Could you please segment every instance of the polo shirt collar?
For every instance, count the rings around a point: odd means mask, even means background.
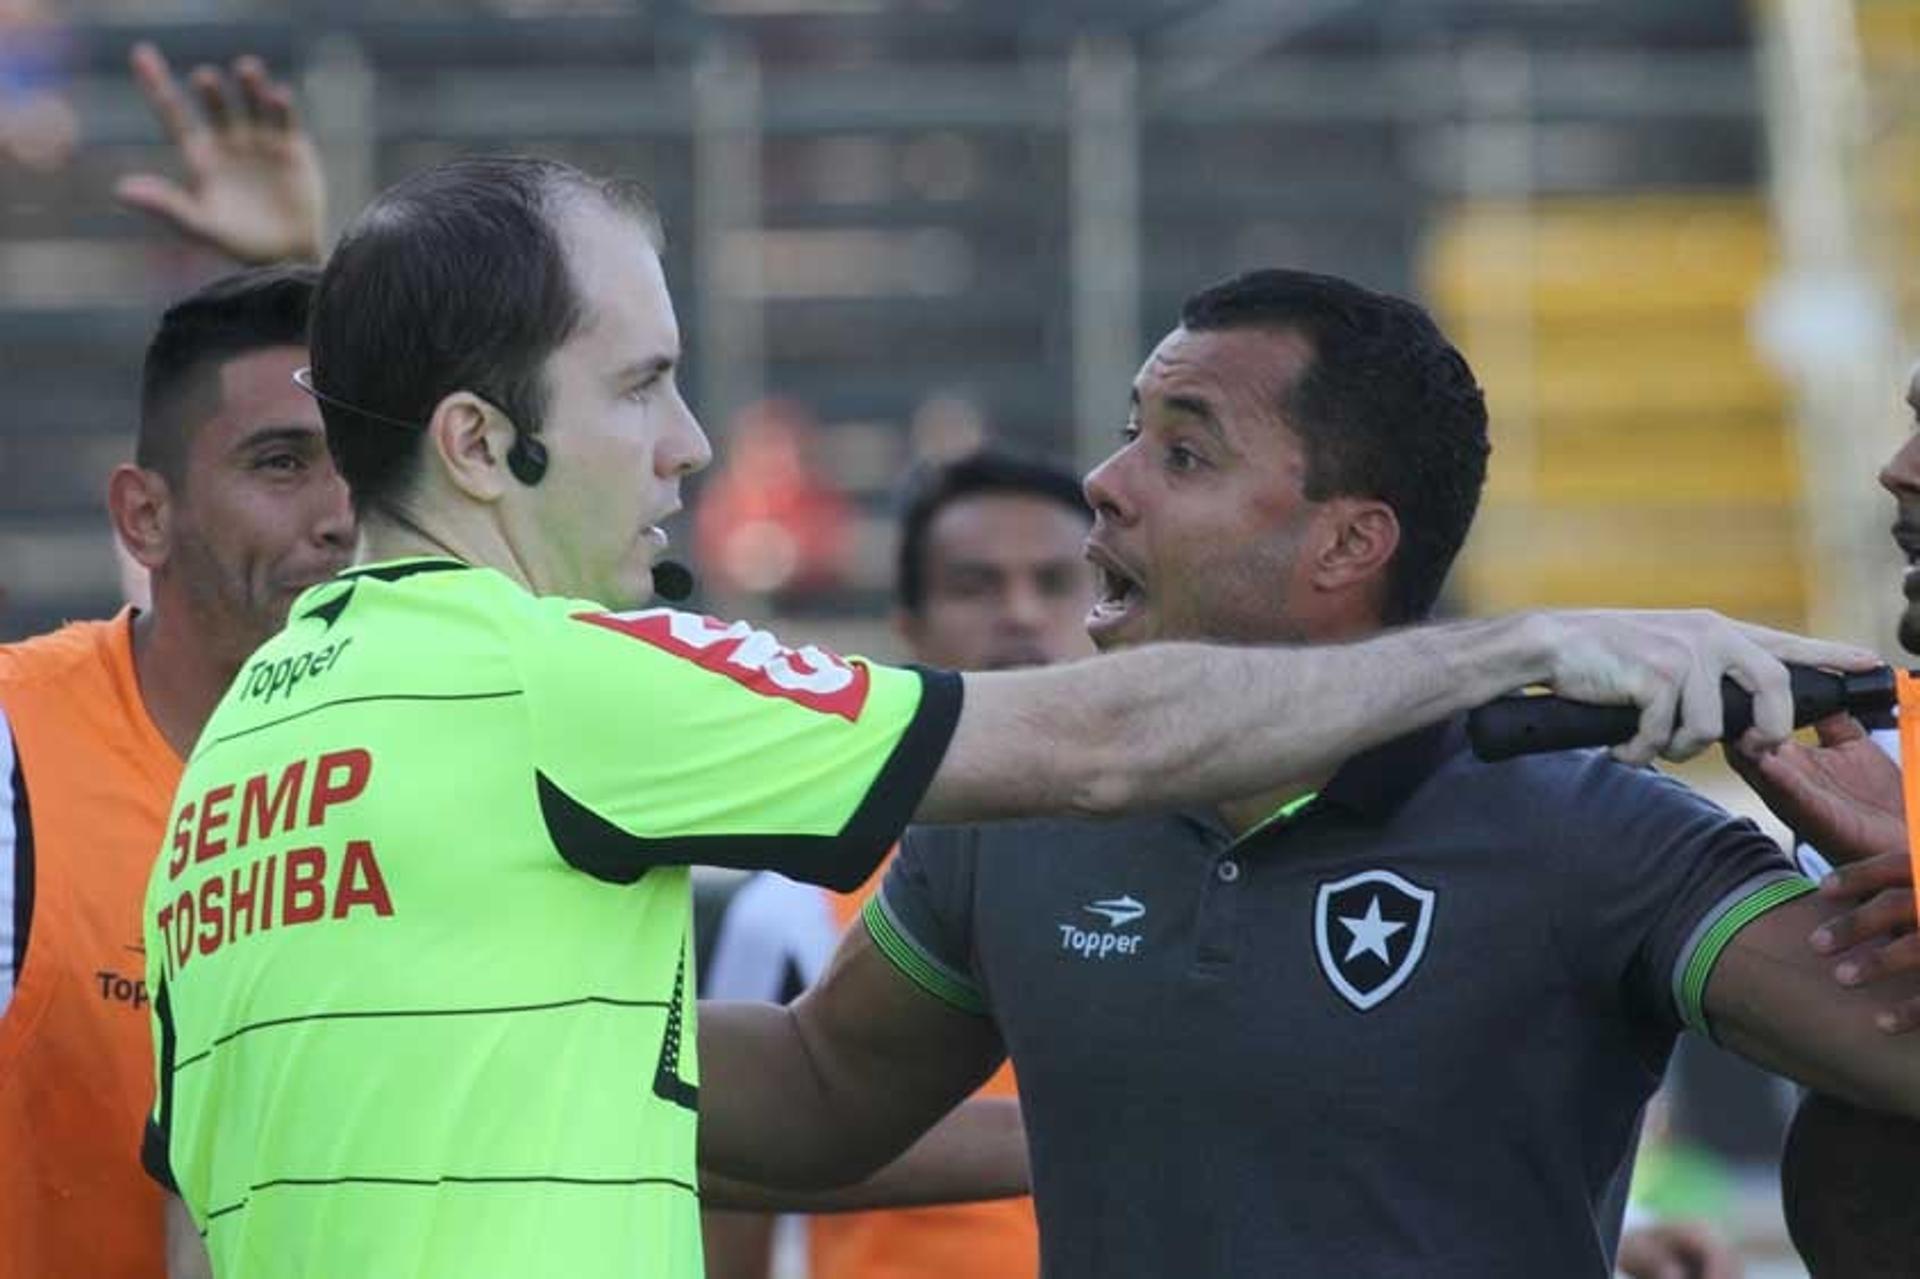
[[[1459,718],[1444,720],[1386,742],[1347,760],[1321,790],[1317,803],[1337,805],[1362,817],[1383,823],[1402,807],[1442,764],[1464,744],[1464,723]]]
[[[1420,789],[1446,759],[1465,746],[1464,721],[1458,718],[1432,724],[1376,746],[1346,760],[1299,816],[1304,816],[1332,805],[1358,818],[1375,823],[1384,823]],[[1234,838],[1212,810],[1187,810],[1179,816],[1230,843]],[[1273,828],[1284,828],[1289,822],[1274,822]]]

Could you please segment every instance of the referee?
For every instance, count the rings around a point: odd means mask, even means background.
[[[307,592],[226,693],[188,761],[144,905],[158,1075],[146,1166],[181,1195],[218,1275],[700,1275],[687,864],[767,868],[838,888],[861,882],[910,819],[951,820],[1056,812],[1100,814],[1221,798],[1317,770],[1410,728],[1534,681],[1586,699],[1643,704],[1649,728],[1626,753],[1686,752],[1717,736],[1723,671],[1759,686],[1764,739],[1787,731],[1786,677],[1776,658],[1860,667],[1866,654],[1700,617],[1531,616],[1320,650],[1160,646],[1065,667],[980,677],[902,670],[781,643],[764,631],[644,605],[683,479],[709,461],[709,446],[676,389],[680,339],[660,267],[658,219],[637,192],[551,162],[488,158],[428,170],[385,193],[348,229],[325,270],[314,309],[309,380],[363,527],[365,564]],[[819,1180],[856,1176],[894,1151],[841,1151],[761,1170],[746,1149],[719,1149],[720,1171]]]

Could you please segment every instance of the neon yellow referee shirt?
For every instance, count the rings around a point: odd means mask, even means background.
[[[258,651],[215,711],[187,765],[145,901],[145,941],[154,1011],[157,1097],[145,1151],[149,1169],[182,1193],[221,1276],[673,1276],[701,1276],[695,1143],[697,1077],[687,864],[762,866],[839,887],[860,883],[899,834],[938,764],[959,710],[959,679],[789,647],[753,628],[660,608],[618,614],[581,601],[536,598],[500,574],[449,560],[412,560],[354,570],[301,596],[287,628]]]

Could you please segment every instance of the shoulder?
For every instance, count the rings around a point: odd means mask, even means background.
[[[999,867],[1055,868],[1078,853],[1109,859],[1132,848],[1161,849],[1171,844],[1193,841],[1195,826],[1188,818],[1170,812],[1106,820],[1040,819],[963,824],[911,826],[903,837],[901,855],[918,861],[964,858]],[[1044,848],[1045,856],[1034,857],[1015,855]]]
[[[84,688],[107,688],[113,679],[116,646],[125,647],[126,612],[114,618],[70,623],[43,636],[0,645],[0,699],[26,699],[45,692],[71,704],[84,695]]]
[[[1467,754],[1448,762],[1405,815],[1412,831],[1431,835],[1448,831],[1491,856],[1503,875],[1517,876],[1558,904],[1561,919],[1583,928],[1607,926],[1624,939],[1630,931],[1617,927],[1622,910],[1650,919],[1670,919],[1677,929],[1749,880],[1785,871],[1786,862],[1777,844],[1750,820],[1733,814],[1676,779],[1654,770],[1623,765],[1603,752],[1568,752],[1487,764]]]
[[[108,669],[107,660],[116,637],[115,628],[127,625],[125,614],[113,619],[73,622],[51,633],[0,646],[0,696],[10,691],[62,685],[81,675]]]
[[[1460,805],[1520,826],[1545,820],[1561,831],[1571,824],[1618,833],[1649,822],[1697,822],[1712,825],[1734,825],[1741,820],[1682,782],[1655,769],[1628,766],[1597,750],[1557,752],[1486,764],[1464,748],[1444,762],[1420,793],[1419,804],[1423,809]]]

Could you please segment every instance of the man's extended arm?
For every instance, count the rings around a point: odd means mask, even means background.
[[[1541,614],[1406,630],[1349,646],[1233,649],[1199,644],[1158,645],[1063,666],[967,676],[962,712],[950,746],[915,816],[929,822],[1066,814],[1097,816],[1260,794],[1279,783],[1316,776],[1369,747],[1524,686],[1540,683],[1576,700],[1642,707],[1641,734],[1615,752],[1628,761],[1686,757],[1719,737],[1723,723],[1721,678],[1729,675],[1755,692],[1755,725],[1748,744],[1771,747],[1791,731],[1791,701],[1779,659],[1862,670],[1878,660],[1859,648],[1818,643],[1700,613]]]
[[[707,1209],[821,1213],[962,1202],[1015,1197],[1030,1193],[1029,1169],[1019,1104],[1014,1098],[974,1098],[960,1104],[899,1156],[865,1179],[844,1187],[811,1191],[776,1188],[729,1178],[703,1167],[701,1174],[701,1203]]]
[[[1004,1055],[991,1021],[950,1008],[913,986],[876,948],[862,925],[851,928],[822,979],[790,1005],[702,1003],[699,1046],[703,1082],[699,1148],[702,1173],[765,1187],[819,1188],[848,1185],[870,1175],[902,1151],[986,1078]]]

